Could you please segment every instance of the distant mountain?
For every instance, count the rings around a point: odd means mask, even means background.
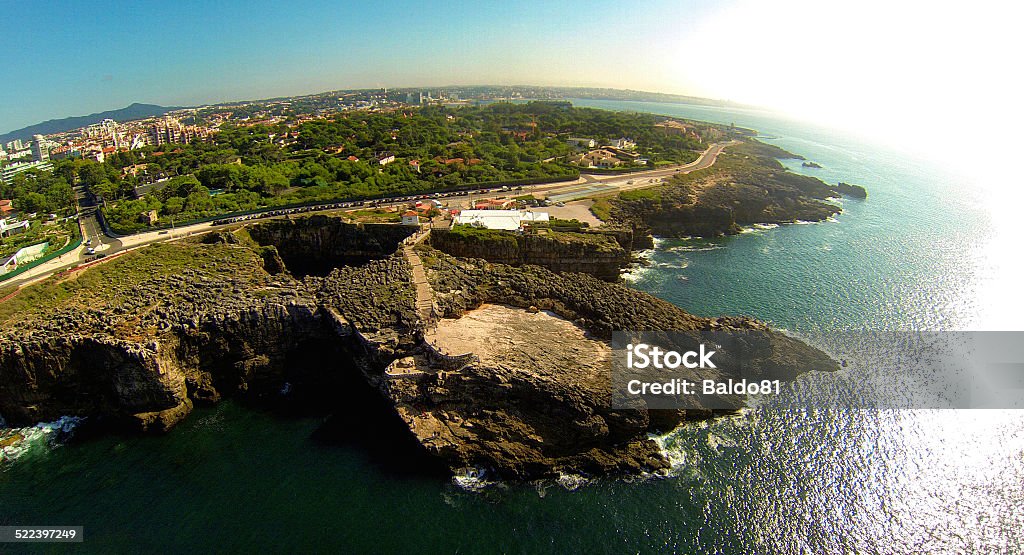
[[[17,139],[30,140],[34,134],[49,134],[73,130],[85,126],[100,122],[105,119],[112,119],[116,121],[125,121],[163,115],[178,108],[148,104],[134,103],[124,108],[81,116],[50,120],[0,135],[0,143],[5,143]]]

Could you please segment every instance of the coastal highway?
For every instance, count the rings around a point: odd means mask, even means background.
[[[696,160],[687,164],[618,175],[583,174],[575,181],[527,186],[503,192],[492,189],[486,193],[474,193],[464,196],[446,197],[471,205],[473,201],[484,198],[493,198],[495,194],[518,195],[532,194],[537,197],[560,201],[607,194],[614,192],[652,186],[656,181],[673,175],[693,172],[713,165],[723,150],[738,141],[711,144]],[[94,257],[86,252],[90,246],[105,257],[153,243],[178,239],[212,230],[215,226],[211,223],[201,223],[183,226],[168,230],[151,231],[122,237],[112,237],[103,232],[96,215],[96,207],[83,207],[80,212],[80,223],[83,235],[83,246],[77,251],[71,252],[34,268],[11,280],[0,282],[0,290],[15,286],[19,287],[42,280],[55,273],[73,268]],[[378,206],[400,206],[410,203],[409,196],[398,199],[385,199],[377,202]],[[306,214],[337,211],[337,207],[319,210],[309,210]],[[285,217],[255,214],[251,219]],[[92,245],[86,245],[85,241],[92,241]]]

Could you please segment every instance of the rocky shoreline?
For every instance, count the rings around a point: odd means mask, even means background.
[[[800,158],[777,147],[755,141],[749,141],[731,147],[720,155],[715,165],[706,169],[672,178],[666,184],[622,195],[610,201],[610,219],[613,224],[632,228],[638,234],[648,233],[668,237],[712,237],[739,233],[744,227],[757,224],[782,224],[800,221],[823,221],[842,211],[842,207],[828,200],[842,195],[863,200],[868,195],[863,187],[842,183],[831,185],[816,178],[790,172],[779,162],[779,158]]]
[[[320,216],[276,221],[208,235],[197,240],[154,245],[82,272],[52,278],[0,304],[0,414],[12,427],[79,415],[108,427],[164,432],[186,417],[195,405],[214,403],[227,396],[272,403],[316,397],[326,410],[359,402],[352,380],[365,384],[409,426],[407,431],[426,452],[453,470],[478,467],[501,477],[528,478],[571,472],[591,474],[656,471],[669,465],[648,433],[669,430],[685,420],[707,418],[713,411],[611,410],[605,379],[571,362],[569,352],[593,341],[606,342],[614,330],[768,329],[749,318],[699,318],[655,297],[582,273],[553,271],[533,264],[514,266],[451,256],[423,244],[415,248],[433,292],[433,317],[424,320],[417,306],[418,291],[402,241],[411,231],[400,226],[347,224],[338,219]],[[443,353],[426,338],[437,318],[457,318],[486,304],[520,308],[531,314],[544,310],[576,326],[588,336],[553,348],[550,361],[543,356],[495,364],[466,353]],[[811,369],[832,371],[837,365],[824,354],[782,334],[771,333],[773,345],[795,355],[780,379]],[[305,277],[298,278],[288,270],[298,263]],[[537,372],[522,371],[534,363]]]

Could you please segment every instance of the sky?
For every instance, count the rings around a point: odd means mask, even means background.
[[[955,2],[732,0],[719,2],[656,0],[640,3],[601,0],[493,2],[484,1],[282,2],[247,1],[191,2],[108,1],[43,4],[0,0],[0,47],[4,53],[0,102],[0,133],[49,119],[119,108],[134,102],[183,105],[312,93],[344,88],[502,84],[600,86],[696,95],[763,106],[823,124],[894,137],[933,150],[954,129],[966,136],[1003,136],[1006,129],[1024,122],[1016,105],[1022,94],[1019,57],[1024,45],[1016,28],[1022,14],[1012,3],[986,0]]]

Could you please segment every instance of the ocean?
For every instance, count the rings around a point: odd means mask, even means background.
[[[829,387],[829,375],[800,380],[792,392],[760,403],[736,416],[689,426],[660,439],[676,465],[673,476],[586,480],[572,476],[525,484],[483,484],[470,479],[456,481],[404,471],[371,439],[325,442],[315,434],[327,417],[278,415],[228,402],[198,411],[164,437],[102,437],[65,445],[48,440],[61,432],[37,430],[27,450],[0,470],[0,523],[84,525],[86,551],[296,551],[365,552],[806,553],[1021,552],[1024,541],[1024,411],[870,410],[811,409],[796,400],[810,388]],[[867,200],[842,199],[843,212],[831,221],[750,229],[737,236],[711,240],[663,239],[646,256],[651,263],[630,273],[628,283],[702,316],[745,313],[800,335],[838,330],[986,330],[994,292],[1006,287],[992,244],[1000,231],[971,179],[869,141],[758,111],[673,104],[576,100],[577,105],[659,113],[758,129],[764,139],[824,166],[808,170],[795,160],[783,161],[792,171],[866,186]]]

